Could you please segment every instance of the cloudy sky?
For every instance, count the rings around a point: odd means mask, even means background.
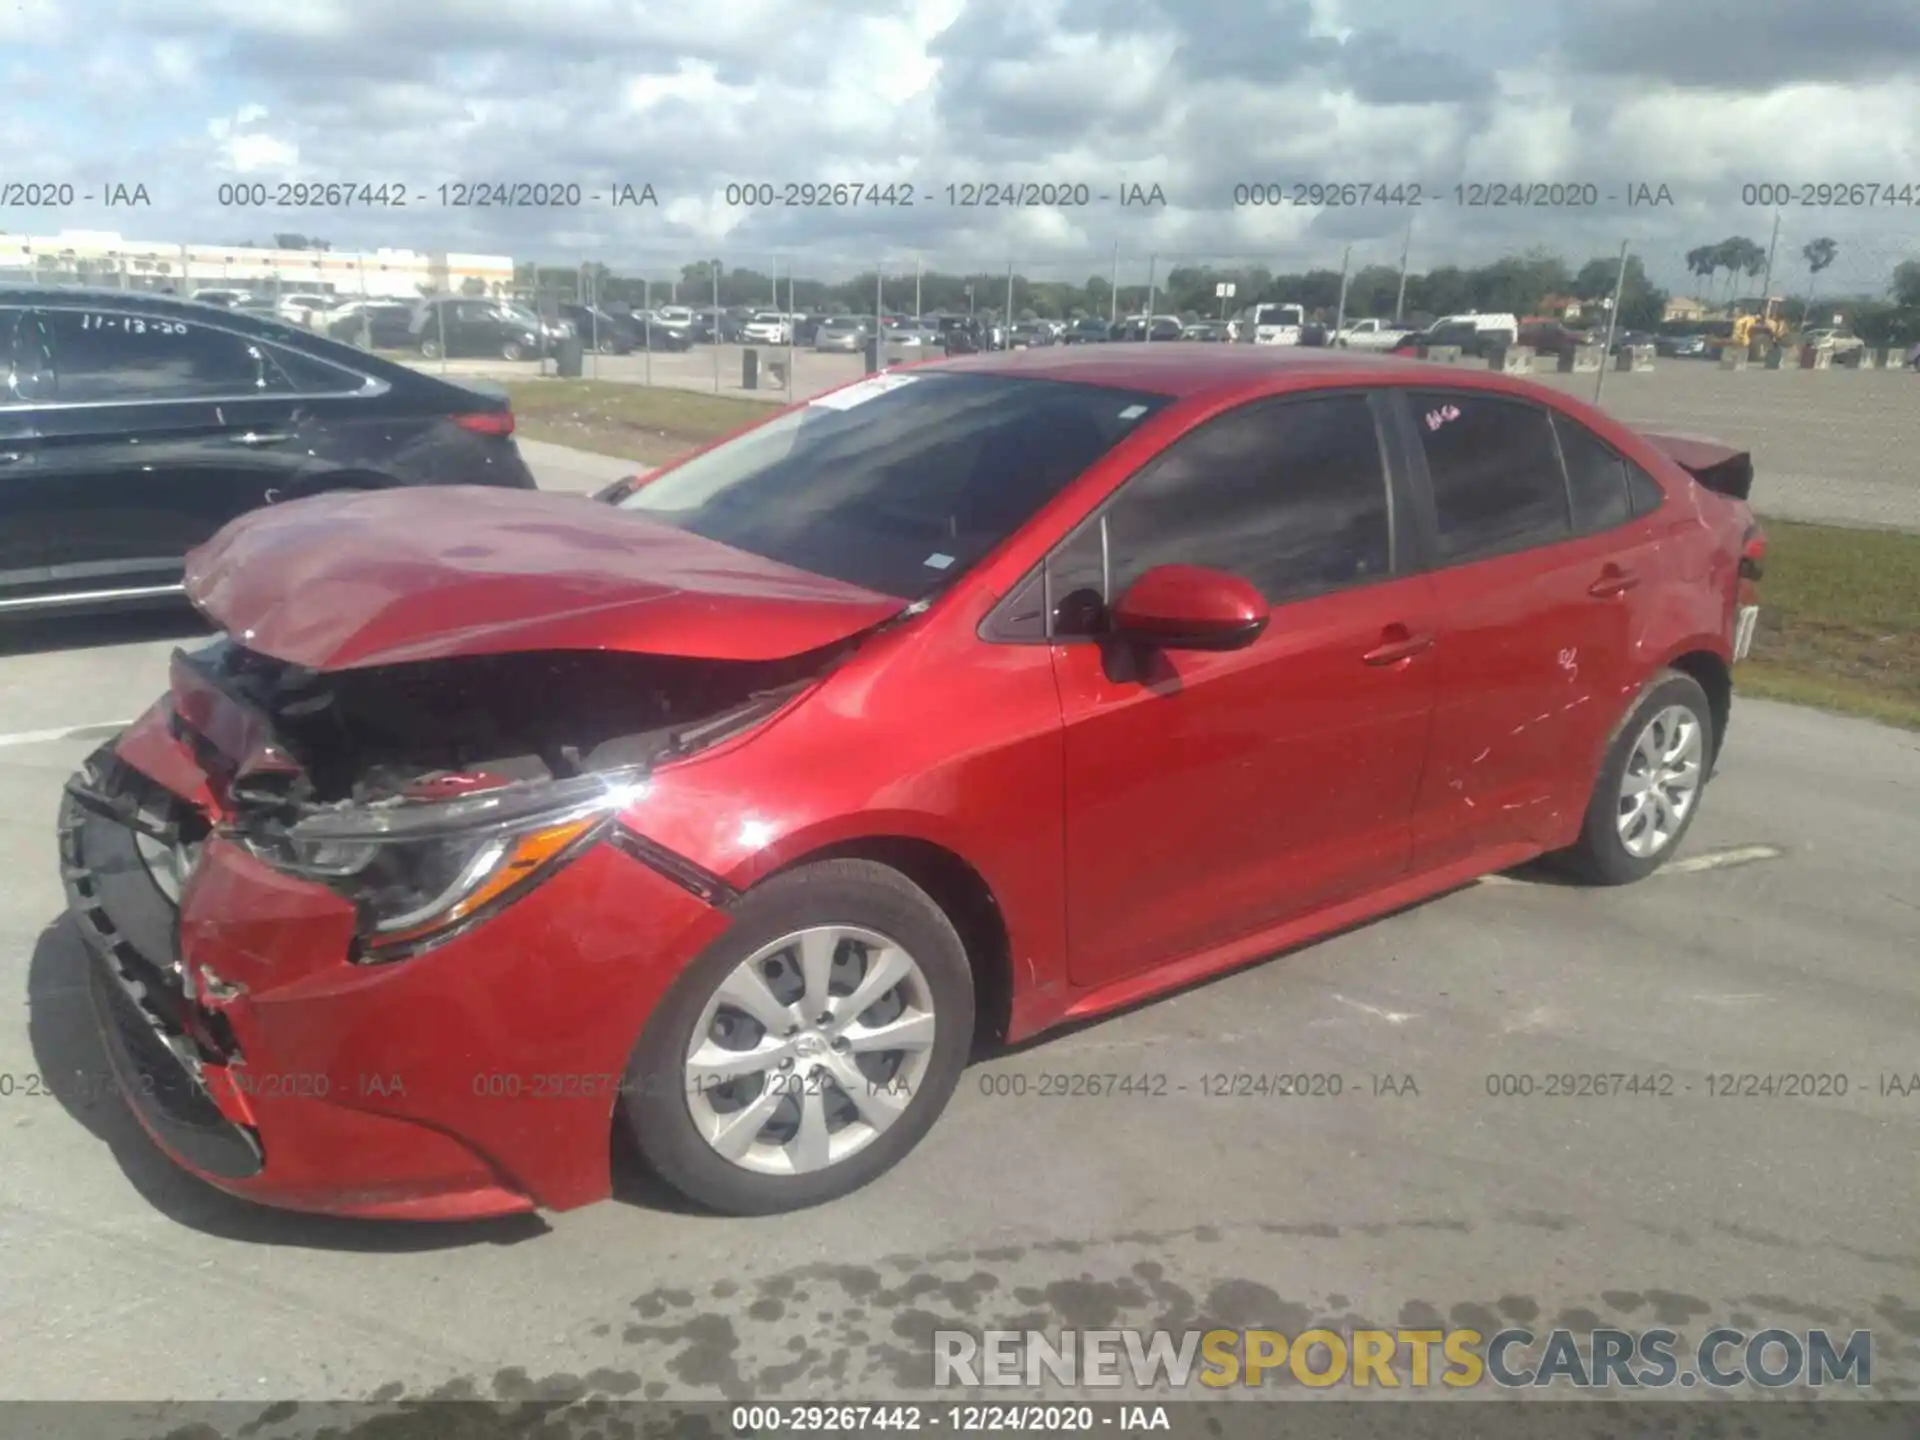
[[[1895,261],[1920,251],[1920,4],[1913,0],[1139,0],[68,0],[0,0],[0,42],[10,157],[0,181],[145,185],[151,209],[0,210],[0,230],[110,229],[135,238],[235,243],[287,231],[323,236],[338,249],[396,245],[476,251],[558,263],[597,258],[626,273],[664,276],[702,254],[763,268],[788,255],[803,273],[850,273],[881,260],[1081,278],[1121,255],[1124,275],[1155,263],[1255,260],[1283,269],[1396,260],[1411,217],[1415,269],[1542,244],[1578,263],[1631,241],[1658,281],[1685,288],[1683,251],[1737,233],[1768,242],[1775,211],[1742,204],[1742,185],[1853,182],[1912,191],[1909,207],[1788,207],[1782,223],[1779,274],[1803,282],[1799,247],[1822,234],[1840,242],[1840,260],[1821,285],[1881,288]],[[407,208],[288,211],[222,208],[220,185],[318,181],[404,187]],[[799,181],[913,187],[912,207],[730,208],[724,186]],[[1399,205],[1234,207],[1236,184],[1405,186]],[[478,209],[442,206],[439,185],[535,181],[582,188],[574,208]],[[1456,184],[1592,184],[1601,203],[1579,211],[1460,205]],[[948,204],[948,185],[1085,184],[1085,206],[970,208]],[[619,183],[653,185],[659,207],[622,208],[594,198]],[[1671,205],[1627,206],[1636,187],[1667,188]],[[1122,206],[1120,196],[1159,185],[1166,205]]]

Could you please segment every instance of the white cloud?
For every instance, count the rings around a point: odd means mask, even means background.
[[[1421,263],[1471,262],[1526,243],[1561,249],[1576,264],[1632,235],[1657,277],[1675,279],[1684,249],[1732,233],[1765,233],[1773,217],[1739,205],[1742,181],[1920,181],[1920,61],[1910,0],[1758,0],[1703,54],[1686,6],[1652,0],[1462,0],[1440,12],[1406,0],[907,0],[734,0],[700,5],[664,0],[96,0],[85,28],[59,0],[16,0],[0,12],[15,111],[8,124],[47,163],[145,181],[156,203],[137,223],[159,240],[233,233],[236,217],[211,208],[218,178],[407,182],[419,191],[462,179],[654,183],[659,212],[404,209],[247,218],[322,233],[337,246],[410,245],[532,257],[603,253],[614,266],[660,274],[717,246],[756,258],[806,252],[823,268],[921,252],[939,263],[1104,273],[1117,242],[1137,269],[1146,258],[1256,257],[1279,268],[1395,260],[1409,221],[1404,208],[1233,210],[1235,181],[1421,183],[1430,197],[1415,219]],[[924,189],[971,180],[1081,182],[1107,194],[1123,179],[1165,186],[1167,211],[949,209],[929,192],[911,209],[730,210],[719,202],[727,182],[908,181]],[[1464,212],[1431,198],[1461,180],[1668,184],[1678,204],[1665,212]],[[1920,207],[1790,214],[1788,226],[1842,239],[1842,259],[1827,283],[1881,279],[1920,225]],[[35,223],[130,230],[132,219],[77,211]]]

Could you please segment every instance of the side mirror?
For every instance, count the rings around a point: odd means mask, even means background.
[[[1271,609],[1259,591],[1245,579],[1224,571],[1189,565],[1162,565],[1146,571],[1115,601],[1111,613],[1110,633],[1117,638],[1162,649],[1228,651],[1248,646],[1266,629]]]

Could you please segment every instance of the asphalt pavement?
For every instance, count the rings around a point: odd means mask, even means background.
[[[1679,863],[1636,887],[1596,893],[1524,873],[1484,882],[1223,979],[976,1065],[927,1143],[877,1184],[827,1208],[766,1220],[689,1215],[634,1172],[615,1201],[565,1214],[467,1226],[371,1225],[278,1214],[223,1197],[172,1169],[98,1083],[104,1064],[82,987],[80,942],[63,915],[51,830],[60,784],[105,727],[134,715],[163,687],[167,654],[193,627],[164,617],[38,627],[0,642],[0,984],[16,999],[0,1029],[0,1398],[307,1400],[426,1394],[878,1399],[931,1393],[930,1333],[939,1327],[1185,1327],[1670,1325],[1694,1339],[1713,1326],[1871,1329],[1876,1395],[1912,1399],[1920,1382],[1920,1083],[1920,891],[1920,736],[1783,705],[1737,700],[1730,748]],[[1337,1098],[1216,1097],[1217,1078],[1338,1075]],[[1547,1098],[1548,1075],[1663,1075],[1672,1093]],[[1715,1093],[1713,1076],[1827,1075],[1820,1098]],[[1090,1094],[1061,1076],[1161,1077],[1135,1093]]]

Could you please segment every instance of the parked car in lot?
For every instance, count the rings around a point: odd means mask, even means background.
[[[1056,337],[1053,330],[1046,322],[1036,321],[1017,322],[1009,332],[1009,343],[1014,348],[1031,348],[1055,344]]]
[[[1678,358],[1708,358],[1711,352],[1707,335],[1695,332],[1658,335],[1654,341],[1657,355]]]
[[[622,355],[645,347],[644,320],[635,317],[618,315],[602,307],[573,303],[562,303],[557,306],[557,316],[571,325],[574,334],[580,338],[585,349],[609,355]]]
[[[1140,316],[1124,317],[1114,328],[1112,339],[1115,343],[1166,342],[1181,340],[1185,325],[1176,315],[1157,315],[1150,317]]]
[[[412,327],[415,307],[403,301],[352,301],[328,314],[324,332],[331,338],[369,349],[408,349],[415,345]]]
[[[1864,348],[1865,340],[1848,330],[1837,327],[1823,327],[1804,331],[1799,338],[1800,344],[1829,349],[1836,355],[1849,353]]]
[[[1398,357],[1419,356],[1425,348],[1457,346],[1465,357],[1485,358],[1498,346],[1515,342],[1517,331],[1485,328],[1468,319],[1453,318],[1437,321],[1427,329],[1404,336],[1389,354]]]
[[[225,1191],[293,1208],[416,1220],[578,1206],[608,1195],[616,1128],[671,1187],[726,1213],[778,1212],[844,1195],[890,1169],[927,1135],[978,1043],[1014,1042],[1193,982],[1539,856],[1600,885],[1637,881],[1673,855],[1696,817],[1729,724],[1732,667],[1752,641],[1764,538],[1750,511],[1751,460],[1728,447],[1644,433],[1544,385],[1326,350],[1184,345],[1168,352],[1052,346],[873,376],[781,412],[733,439],[599,495],[400,491],[315,499],[243,517],[191,557],[187,590],[224,638],[174,660],[167,695],[73,777],[60,814],[61,873],[93,957],[88,978],[125,1099],[168,1154]],[[295,1094],[243,1083],[252,1074],[313,1077]]]
[[[196,288],[188,298],[197,303],[212,305],[222,308],[236,308],[254,301],[255,298],[251,292],[243,289],[221,288]]]
[[[870,322],[858,316],[830,316],[822,319],[816,328],[813,343],[815,350],[822,352],[858,353],[866,343],[871,330]]]
[[[513,417],[507,402],[376,358],[346,344],[229,310],[116,290],[0,286],[0,343],[9,361],[0,401],[0,616],[178,598],[185,554],[239,514],[322,492],[449,484],[528,488],[534,484],[512,441]],[[453,504],[443,489],[433,504]]]
[[[1333,342],[1337,347],[1381,351],[1390,350],[1414,328],[1394,321],[1375,318],[1366,318],[1354,321],[1335,332]]]
[[[1110,322],[1093,317],[1084,317],[1069,324],[1061,335],[1061,342],[1066,345],[1100,344],[1107,343],[1111,337]]]
[[[1253,308],[1247,319],[1246,329],[1250,342],[1259,345],[1295,345],[1299,343],[1300,333],[1306,322],[1304,307],[1296,304],[1263,304]]]
[[[415,309],[410,324],[411,345],[425,359],[493,357],[514,361],[536,358],[550,339],[539,317],[499,301],[464,297],[438,297],[422,301]]]
[[[1524,322],[1517,330],[1517,344],[1531,348],[1539,355],[1556,357],[1571,354],[1576,350],[1597,343],[1604,343],[1604,331],[1597,337],[1586,331],[1552,320]]]
[[[1199,343],[1230,343],[1233,338],[1229,325],[1223,321],[1202,321],[1184,325],[1180,338],[1187,341]]]

